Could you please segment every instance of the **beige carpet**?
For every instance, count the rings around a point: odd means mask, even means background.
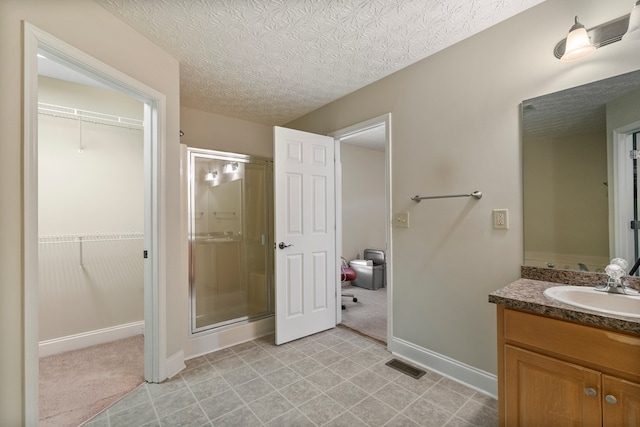
[[[342,293],[353,293],[359,301],[354,303],[351,298],[343,297],[342,302],[345,306],[345,310],[342,310],[342,322],[341,324],[358,332],[386,343],[387,339],[387,295],[386,288],[382,288],[375,290],[370,290],[353,286],[349,284],[342,285]]]
[[[118,400],[126,394],[144,382],[144,337],[141,335],[91,347],[40,358],[39,377],[39,408],[40,426],[45,427],[49,426],[54,427],[78,426]]]

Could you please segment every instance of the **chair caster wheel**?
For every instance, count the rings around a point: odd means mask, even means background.
[[[357,302],[358,300],[355,296],[353,299],[353,302]]]
[[[344,305],[341,306],[343,311],[344,310],[346,309],[346,306]]]

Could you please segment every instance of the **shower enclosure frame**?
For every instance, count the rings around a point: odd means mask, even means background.
[[[187,160],[188,178],[187,182],[188,216],[187,226],[188,230],[188,269],[189,291],[189,331],[191,335],[220,330],[245,324],[275,315],[273,250],[274,246],[273,235],[273,160],[260,157],[236,153],[190,147],[187,147]],[[265,247],[265,284],[267,288],[266,297],[266,313],[252,317],[247,315],[198,327],[196,321],[196,264],[194,260],[196,249],[196,231],[195,216],[196,180],[200,178],[195,173],[196,159],[203,159],[207,159],[248,164],[263,165],[265,171],[264,190],[265,208],[264,217],[266,232],[263,242]],[[245,195],[243,191],[242,200],[242,210],[245,210],[244,204]]]

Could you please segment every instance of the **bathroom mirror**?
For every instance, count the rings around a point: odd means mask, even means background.
[[[524,264],[530,266],[593,271],[601,271],[613,256],[626,257],[633,264],[633,233],[625,216],[629,210],[633,211],[633,166],[624,166],[630,150],[621,146],[631,143],[633,132],[640,130],[640,70],[562,91],[522,101],[523,161]]]

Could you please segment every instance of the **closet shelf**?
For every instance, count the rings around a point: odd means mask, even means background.
[[[75,235],[50,235],[40,236],[38,240],[38,244],[65,243],[94,242],[105,241],[139,240],[144,239],[144,234],[136,232],[128,232],[124,233],[87,234]]]
[[[92,111],[57,105],[38,102],[38,113],[41,114],[61,118],[70,119],[99,124],[114,126],[124,128],[142,130],[144,124],[142,120],[106,114]]]

